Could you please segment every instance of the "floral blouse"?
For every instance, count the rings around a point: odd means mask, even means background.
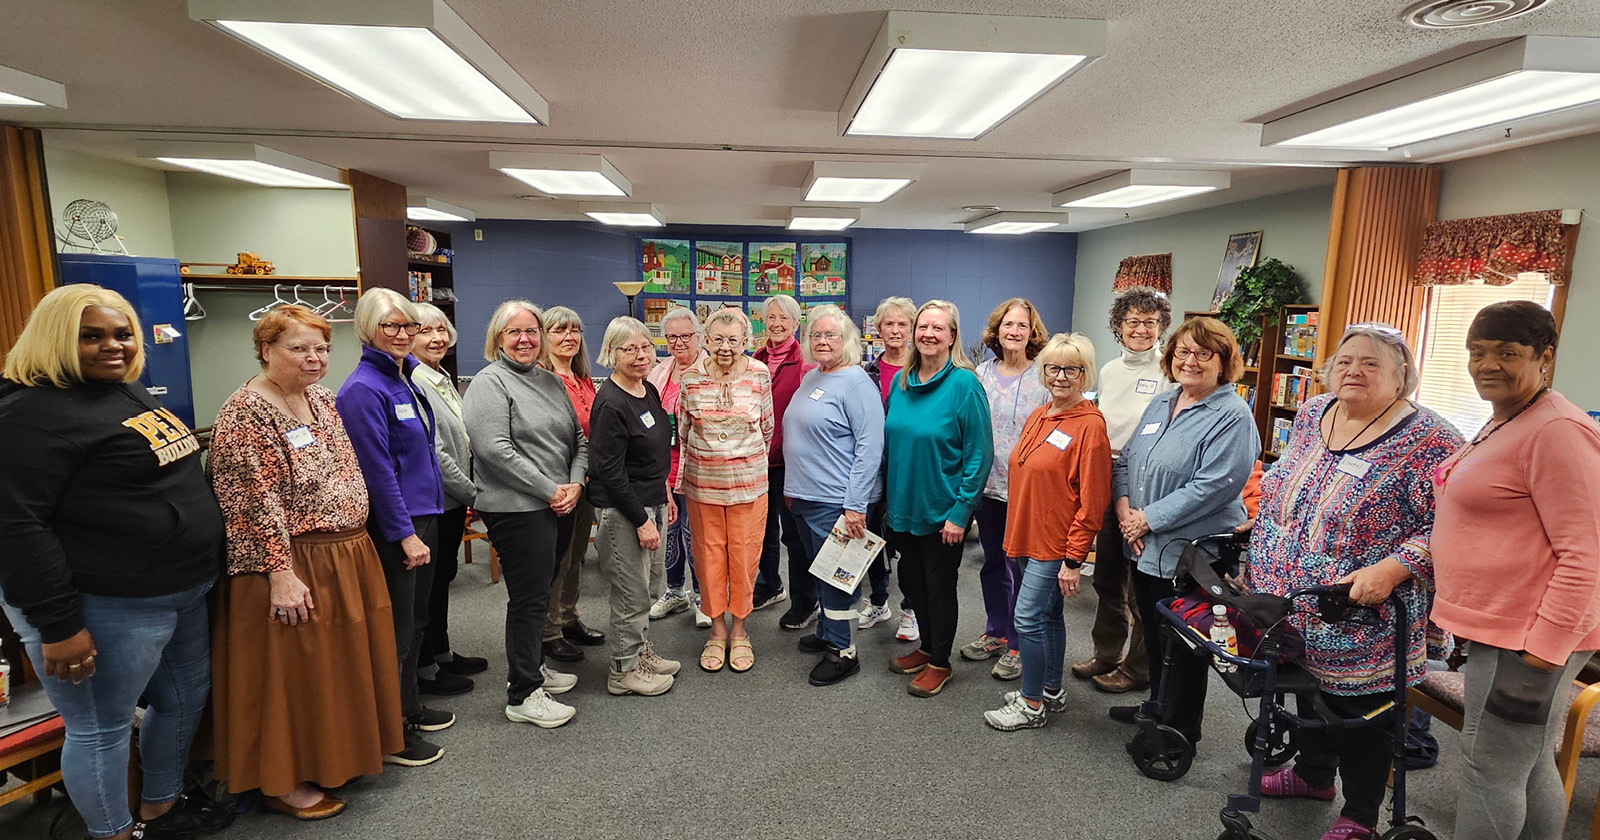
[[[242,385],[224,404],[216,420],[208,466],[216,496],[221,505],[227,534],[227,571],[230,576],[292,569],[291,537],[305,533],[342,531],[364,526],[368,515],[368,493],[354,450],[335,405],[334,392],[314,384],[305,393],[316,422],[309,426],[278,408],[265,397]]]

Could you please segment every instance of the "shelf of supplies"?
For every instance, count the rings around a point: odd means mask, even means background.
[[[452,264],[450,258],[436,255],[431,255],[414,252],[407,252],[407,259],[409,263],[432,266],[442,266],[447,267]]]
[[[1278,354],[1276,358],[1280,361],[1286,361],[1302,363],[1308,366],[1314,362],[1314,358],[1309,356],[1302,356],[1287,354]]]

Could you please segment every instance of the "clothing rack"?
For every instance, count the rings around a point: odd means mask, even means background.
[[[361,294],[358,286],[323,284],[284,284],[204,283],[184,282],[183,287],[185,320],[203,320],[207,314],[195,295],[199,291],[251,292],[273,292],[274,300],[248,314],[250,321],[258,320],[266,313],[279,305],[301,304],[326,318],[329,323],[353,323],[353,301]],[[301,292],[315,293],[322,291],[323,300],[320,304],[302,299]],[[284,300],[283,292],[291,289],[294,300]],[[337,314],[346,314],[351,317],[329,317]],[[332,298],[335,293],[339,296],[337,302]]]

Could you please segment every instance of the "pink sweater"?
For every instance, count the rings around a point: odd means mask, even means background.
[[[1564,397],[1551,391],[1480,445],[1444,461],[1435,477],[1436,510],[1432,544],[1437,591],[1431,617],[1437,625],[1459,636],[1509,650],[1528,652],[1548,662],[1564,663],[1573,652],[1600,649],[1600,426]]]

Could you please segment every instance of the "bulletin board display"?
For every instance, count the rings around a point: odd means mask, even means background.
[[[752,321],[753,346],[758,346],[766,334],[761,312],[766,299],[776,294],[791,294],[802,307],[802,320],[810,307],[832,302],[849,312],[849,242],[843,239],[802,241],[797,239],[744,237],[691,238],[639,237],[638,244],[640,279],[646,284],[641,292],[643,319],[656,346],[665,349],[661,318],[678,305],[695,310],[702,322],[716,309],[733,305],[744,309]]]

